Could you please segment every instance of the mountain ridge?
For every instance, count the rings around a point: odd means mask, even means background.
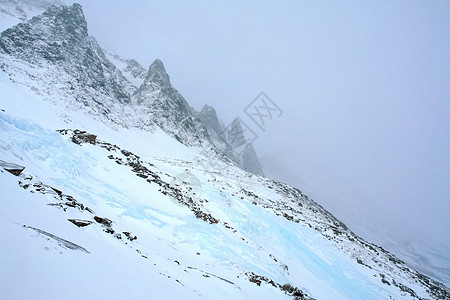
[[[44,193],[48,191],[62,201],[61,207],[74,221],[81,217],[99,224],[94,230],[109,242],[119,239],[111,229],[124,225],[119,238],[140,248],[131,248],[142,259],[143,248],[153,255],[150,257],[171,270],[169,277],[180,274],[164,263],[144,240],[150,236],[143,225],[135,226],[145,209],[153,212],[144,216],[170,229],[162,230],[151,222],[146,225],[159,232],[174,237],[171,243],[152,238],[157,245],[177,255],[177,265],[183,264],[187,270],[203,269],[210,265],[220,266],[222,260],[231,260],[234,272],[222,267],[211,267],[216,271],[225,273],[244,286],[248,281],[266,291],[272,290],[274,299],[281,296],[280,291],[273,291],[272,287],[284,287],[282,292],[291,297],[301,297],[300,291],[313,296],[321,291],[312,283],[323,282],[330,294],[334,289],[338,295],[355,296],[367,287],[366,295],[374,295],[378,292],[387,297],[392,295],[404,298],[449,298],[449,292],[446,287],[415,271],[387,251],[358,237],[331,214],[300,191],[287,185],[242,171],[223,156],[210,157],[196,154],[186,160],[176,157],[167,159],[165,151],[152,153],[149,149],[134,153],[108,141],[96,140],[102,137],[101,133],[59,127],[62,137],[44,130],[30,121],[9,115],[9,109],[17,109],[8,98],[4,105],[9,105],[0,115],[2,155],[14,160],[20,157],[27,163],[25,175],[16,179],[20,189]],[[126,128],[146,129],[137,136],[157,138],[151,134],[157,124],[167,134],[181,143],[169,145],[187,154],[196,151],[183,146],[195,146],[199,149],[209,142],[209,131],[186,101],[171,84],[162,62],[156,60],[150,67],[143,83],[135,93],[142,95],[140,106],[128,105],[134,101],[131,93],[120,94],[125,90],[133,91],[132,85],[113,64],[109,65],[102,50],[86,32],[75,32],[75,44],[79,43],[84,51],[67,54],[57,44],[51,47],[49,64],[45,54],[35,49],[35,43],[42,35],[53,31],[40,30],[39,26],[29,27],[18,24],[19,30],[7,30],[0,35],[2,78],[1,84],[5,91],[24,86],[38,97],[37,101],[46,100],[47,92],[73,97],[74,102],[93,109],[89,119],[106,117],[111,123],[124,124],[116,129],[122,134],[134,134]],[[120,178],[121,174],[130,174],[125,179],[152,195],[153,204],[132,191],[120,192],[124,187],[102,173],[101,169],[108,170]],[[187,170],[203,180],[202,195],[195,194],[190,185],[171,183],[177,174],[183,174]],[[40,20],[52,20],[50,13],[63,15],[71,10],[66,7],[54,7],[43,17],[36,17],[32,24],[37,26]],[[68,81],[62,81],[53,75],[51,83],[60,83],[61,87],[54,92],[40,71],[47,75],[54,71]],[[190,232],[171,231],[169,224],[181,221],[187,226],[194,226]],[[138,232],[137,241],[126,240],[131,234],[123,218],[128,215],[134,219],[127,224]],[[236,119],[231,125],[231,131],[237,131],[239,140],[245,139],[241,124]],[[18,47],[17,31],[36,38]],[[243,145],[239,142],[233,148],[233,139],[226,130],[224,140],[232,152]],[[224,277],[203,270],[201,277],[214,277],[216,287]],[[180,215],[172,215],[176,207],[167,204],[168,197],[182,206]],[[191,242],[199,252],[185,256],[173,249],[190,250]],[[88,216],[91,205],[97,213],[112,214],[111,223],[102,215]],[[284,286],[285,278],[311,287]],[[45,186],[33,180],[37,176],[46,177],[51,182]],[[223,253],[209,237],[208,232],[226,249]],[[66,61],[80,63],[78,71],[72,70]],[[85,183],[91,190],[79,185],[86,180],[81,176],[86,176],[96,184]],[[194,259],[205,251],[207,264]],[[33,170],[39,174],[27,173],[34,163],[43,166]],[[79,81],[67,90],[66,84],[75,77]],[[9,175],[2,172],[2,182],[11,182]],[[75,15],[80,16],[80,6],[71,6]],[[195,267],[182,261],[178,256],[197,263]],[[206,232],[205,236],[199,235],[197,240],[190,240],[189,236]],[[152,118],[149,114],[158,113],[162,107],[161,118]],[[11,194],[18,195],[18,191],[8,185]],[[346,283],[330,282],[334,276]],[[91,63],[83,64],[85,58],[97,67],[91,70]],[[39,115],[29,115],[35,120],[43,121]],[[198,282],[190,282],[190,287],[199,288]],[[54,175],[46,176],[44,170],[48,172],[58,170]],[[62,104],[58,103],[54,109],[60,113]],[[115,209],[104,209],[103,201]],[[176,243],[178,237],[184,239],[188,243]],[[69,192],[82,202],[67,197]],[[266,245],[268,235],[274,242]],[[55,215],[55,220],[68,219],[63,217]],[[30,104],[25,98],[19,97],[20,101]],[[60,34],[54,34],[54,40],[60,39]],[[20,216],[4,216],[8,220]],[[352,284],[360,276],[365,279]],[[279,251],[276,246],[291,250]],[[32,224],[23,228],[34,230]],[[233,248],[233,243],[240,245],[238,249]],[[89,123],[82,117],[80,123]],[[214,291],[202,288],[205,293]],[[94,81],[89,77],[94,71]],[[62,124],[59,120],[50,124]],[[274,233],[270,228],[279,228]],[[235,293],[245,299],[244,294]],[[217,148],[207,147],[207,151]]]
[[[19,59],[31,65],[39,65],[50,64],[58,70],[48,72],[50,77],[59,72],[58,77],[67,77],[67,83],[71,86],[61,91],[63,95],[72,94],[79,108],[81,104],[99,113],[108,120],[120,126],[131,127],[135,126],[153,130],[156,125],[181,142],[191,146],[216,147],[212,142],[204,125],[197,117],[197,113],[173,86],[161,60],[157,59],[151,64],[145,75],[142,67],[136,60],[124,60],[117,56],[106,54],[94,38],[88,35],[88,29],[81,6],[77,3],[69,7],[63,6],[52,6],[40,16],[36,16],[27,22],[18,24],[2,32],[0,42],[0,52]],[[112,57],[117,61],[127,64],[122,70],[129,74],[128,79],[107,57]],[[232,159],[249,171],[262,174],[262,168],[248,168],[245,164],[245,159]],[[256,153],[248,159],[253,165],[257,160]],[[24,73],[35,81],[39,74]],[[2,65],[5,70],[10,63],[4,61]],[[33,89],[38,90],[42,89],[40,85],[34,85]],[[72,107],[72,101],[67,105]]]

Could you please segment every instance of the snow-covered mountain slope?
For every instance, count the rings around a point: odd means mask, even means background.
[[[92,298],[235,299],[371,299],[450,299],[448,288],[414,270],[383,249],[360,238],[319,205],[295,188],[245,171],[225,157],[205,139],[192,135],[193,129],[174,122],[179,114],[193,115],[181,98],[166,96],[175,92],[161,63],[157,61],[151,67],[137,93],[150,95],[138,103],[118,96],[113,87],[134,86],[85,34],[60,38],[81,48],[61,51],[55,35],[49,35],[46,41],[53,39],[56,44],[54,51],[62,60],[46,60],[45,54],[36,46],[51,29],[53,23],[69,29],[73,18],[65,18],[68,12],[80,16],[80,7],[76,5],[69,7],[56,7],[29,22],[1,34],[0,110],[0,186],[3,191],[0,202],[0,254],[0,299]],[[156,102],[177,99],[186,111],[162,111],[164,124],[155,124],[143,112]],[[79,64],[81,75],[71,68],[86,56],[100,62],[95,66]],[[104,85],[96,89],[85,75],[95,70]],[[177,129],[183,134],[177,136],[185,143],[180,143],[174,135]],[[18,40],[29,48],[21,50]],[[69,83],[79,77],[74,87]],[[152,92],[163,97],[154,99]]]
[[[82,112],[75,113],[69,125],[58,117],[63,108],[52,105],[16,86],[2,73],[0,80],[1,90],[9,96],[2,104],[0,119],[0,153],[2,160],[25,166],[25,170],[18,178],[2,169],[1,184],[5,196],[1,202],[2,259],[2,298],[22,298],[31,293],[47,298],[70,292],[68,298],[93,298],[100,292],[122,299],[128,294],[143,299],[148,295],[172,299],[191,298],[281,299],[295,293],[299,298],[302,293],[320,299],[353,299],[424,298],[445,299],[449,296],[446,288],[413,270],[382,249],[360,239],[326,211],[296,189],[243,171],[232,164],[200,155],[201,149],[186,147],[160,131],[152,133],[137,129],[112,129]],[[176,176],[188,172],[199,180],[200,186],[177,182]],[[54,131],[72,126],[94,129],[97,136],[68,130]],[[68,286],[64,274],[76,280]],[[47,276],[38,276],[44,269]]]

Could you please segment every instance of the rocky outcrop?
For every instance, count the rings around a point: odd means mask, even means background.
[[[74,219],[68,219],[68,221],[69,221],[75,225],[79,227],[84,227],[88,226],[94,222],[88,220]]]
[[[97,136],[92,134],[90,134],[85,131],[76,130],[73,132],[72,141],[73,142],[79,145],[80,145],[83,143],[88,143],[94,145],[96,144],[96,140]]]
[[[0,167],[4,169],[6,171],[16,176],[18,176],[22,173],[25,168],[26,167],[22,166],[12,163],[6,162],[2,160],[0,160]]]
[[[288,283],[284,284],[282,284],[278,283],[271,279],[254,273],[255,272],[246,272],[245,275],[247,276],[249,281],[258,285],[259,286],[261,286],[261,284],[268,284],[283,291],[286,295],[293,297],[294,300],[314,300],[314,298],[312,298],[299,288],[295,287]]]
[[[169,76],[166,71],[162,62],[157,58],[150,66],[146,77],[135,96],[136,103],[141,106],[146,116],[147,122],[155,122],[160,128],[183,144],[190,146],[194,146],[207,145],[210,141],[208,133],[202,122],[196,117],[196,113],[182,96],[171,84]]]

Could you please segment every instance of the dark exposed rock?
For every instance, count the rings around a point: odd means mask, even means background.
[[[93,223],[93,222],[88,220],[72,219],[68,219],[68,221],[72,222],[74,224],[79,227],[85,227]]]
[[[295,287],[288,283],[284,284],[280,284],[269,278],[256,274],[253,272],[246,272],[245,274],[248,278],[250,282],[257,284],[259,287],[264,281],[264,283],[272,285],[272,286],[277,288],[284,292],[288,295],[294,297],[294,299],[314,299],[310,297],[300,289],[296,287]]]
[[[58,196],[62,197],[63,194],[60,190],[53,187],[51,187],[54,192],[55,190],[55,192]]]
[[[123,154],[127,157],[131,155],[132,153],[126,150],[121,150],[122,154]]]
[[[105,232],[110,234],[114,234],[114,232],[115,232],[112,228],[108,227],[104,229]]]
[[[179,189],[170,185],[162,180],[159,175],[152,171],[141,161],[140,157],[131,152],[112,144],[101,141],[97,141],[94,145],[98,145],[110,152],[116,152],[122,154],[123,158],[115,156],[112,154],[106,156],[121,165],[129,166],[136,175],[137,176],[147,180],[148,183],[154,183],[161,187],[160,192],[165,195],[169,196],[182,204],[188,206],[197,218],[202,220],[211,224],[215,224],[219,223],[219,220],[215,218],[210,214],[202,211],[199,204],[193,201],[192,197],[189,197]],[[66,135],[73,133],[72,139],[80,135],[86,136],[87,135],[97,137],[84,131],[76,130],[72,131],[68,129],[63,129],[57,131],[60,133]],[[152,164],[146,164],[146,165],[153,166]]]
[[[85,206],[85,210],[92,214],[96,213],[91,209],[89,207]]]
[[[200,210],[194,210],[194,213],[197,218],[207,222],[211,224],[216,224],[220,221],[219,220],[211,216],[213,215],[204,212]]]
[[[65,212],[69,208],[75,208],[81,211],[87,211],[92,214],[94,214],[93,210],[83,204],[79,202],[73,197],[64,193],[58,189],[40,182],[33,181],[33,177],[28,177],[21,180],[17,183],[23,188],[31,192],[32,193],[37,192],[43,194],[49,194],[51,195],[60,202],[47,204],[55,207],[62,208]]]
[[[84,131],[74,130],[72,138],[72,141],[77,144],[80,145],[84,143],[87,143],[95,145],[97,136],[92,134],[90,134]]]
[[[107,227],[111,227],[112,223],[113,222],[109,219],[107,218],[97,217],[99,216],[94,216],[94,220],[99,223]]]
[[[296,223],[303,222],[309,215],[318,217],[317,219],[309,218],[305,225],[321,233],[324,237],[341,245],[340,241],[351,241],[353,245],[358,245],[378,255],[382,255],[394,266],[402,268],[413,278],[417,278],[420,282],[435,299],[445,299],[448,295],[446,288],[425,276],[421,279],[421,275],[406,267],[403,262],[380,247],[365,241],[357,236],[331,214],[305,195],[299,190],[278,182],[268,181],[273,191],[284,196],[286,200],[282,202],[260,196],[250,188],[242,188],[234,193],[237,197],[245,199],[250,203],[254,202],[259,206],[272,211],[279,216]],[[186,189],[170,185],[159,176],[160,172],[154,170],[153,165],[142,160],[136,155],[115,145],[101,141],[97,141],[97,146],[105,149],[109,158],[115,161],[120,161],[123,166],[128,166],[135,175],[144,178],[150,184],[156,184],[160,193],[167,196],[188,207],[197,218],[212,224],[221,223],[204,209],[201,201],[194,201],[191,193]],[[406,281],[394,283],[390,274],[381,280],[385,284],[391,284],[406,293],[414,292]],[[368,268],[379,270],[372,262],[371,258],[353,256],[356,262]],[[301,290],[293,290],[286,285],[283,289],[288,289],[289,295],[302,299],[309,299],[302,296]],[[265,281],[263,276],[259,277],[255,274],[250,281],[259,284],[267,283],[272,284],[270,280]],[[106,227],[105,232],[114,233],[112,227]],[[223,227],[233,230],[230,225],[224,222]],[[278,283],[274,283],[278,288],[282,289]],[[130,239],[122,237],[126,242]]]
[[[109,219],[108,218],[104,218],[96,216],[94,216],[94,220],[103,226],[103,231],[110,234],[114,234],[115,232],[115,230],[111,227],[113,222]]]
[[[128,240],[132,241],[137,240],[137,236],[133,236],[130,232],[123,231],[125,232],[121,232],[127,237]]]
[[[0,160],[0,167],[1,167],[8,172],[16,176],[18,176],[22,173],[25,168],[26,167],[22,166],[13,163],[9,163],[2,160]]]
[[[290,294],[292,294],[295,290],[295,288],[290,284],[285,284],[281,286],[281,289],[286,292]]]
[[[249,279],[249,281],[255,283],[259,286],[260,286],[262,281],[261,282],[260,276],[252,275]]]

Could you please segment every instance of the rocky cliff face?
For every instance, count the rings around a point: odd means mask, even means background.
[[[198,114],[199,119],[200,119],[211,132],[220,134],[223,130],[223,129],[220,123],[216,112],[214,108],[208,105],[204,105],[202,109]]]
[[[147,75],[147,71],[140,63],[133,59],[124,59],[116,54],[111,54],[104,50],[107,58],[119,69],[129,82],[133,85],[134,89],[133,94],[135,93],[143,82]]]
[[[222,126],[213,107],[205,105],[201,111],[197,115],[198,117],[203,123],[207,129],[212,141],[216,147],[220,149],[225,155],[247,171],[259,175],[264,176],[264,173],[259,161],[255,150],[251,142],[247,141],[242,125],[238,119],[236,119],[227,127]]]
[[[132,86],[121,73],[106,57],[94,38],[88,35],[87,26],[81,6],[76,3],[69,7],[63,6],[52,6],[41,15],[34,17],[30,20],[3,31],[0,36],[0,59],[3,70],[10,75],[11,79],[18,81],[39,93],[52,95],[55,101],[59,101],[62,97],[69,107],[74,104],[79,107],[84,106],[117,122],[121,122],[119,117],[120,113],[113,112],[113,105],[130,103]]]
[[[152,130],[157,126],[183,144],[207,148],[218,147],[223,153],[248,171],[263,175],[262,170],[253,151],[247,151],[246,155],[239,157],[233,154],[234,149],[220,137],[222,132],[216,116],[216,122],[209,132],[197,117],[203,115],[194,111],[183,97],[172,85],[162,62],[157,58],[147,71],[135,60],[123,59],[116,55],[105,53],[93,37],[89,36],[87,25],[81,6],[77,4],[70,6],[51,6],[46,2],[50,8],[42,14],[6,30],[0,35],[0,48],[2,68],[15,80],[42,94],[52,95],[54,102],[64,101],[69,109],[79,109],[84,107],[110,122],[128,127],[137,127]],[[214,134],[214,143],[210,138],[210,134]],[[17,60],[26,65],[18,65]]]
[[[136,104],[144,108],[145,114],[149,119],[155,123],[167,133],[186,145],[197,146],[206,146],[210,141],[207,130],[196,116],[194,111],[182,96],[171,84],[169,76],[166,71],[162,62],[157,58],[151,65],[143,82],[136,93],[134,97]]]

